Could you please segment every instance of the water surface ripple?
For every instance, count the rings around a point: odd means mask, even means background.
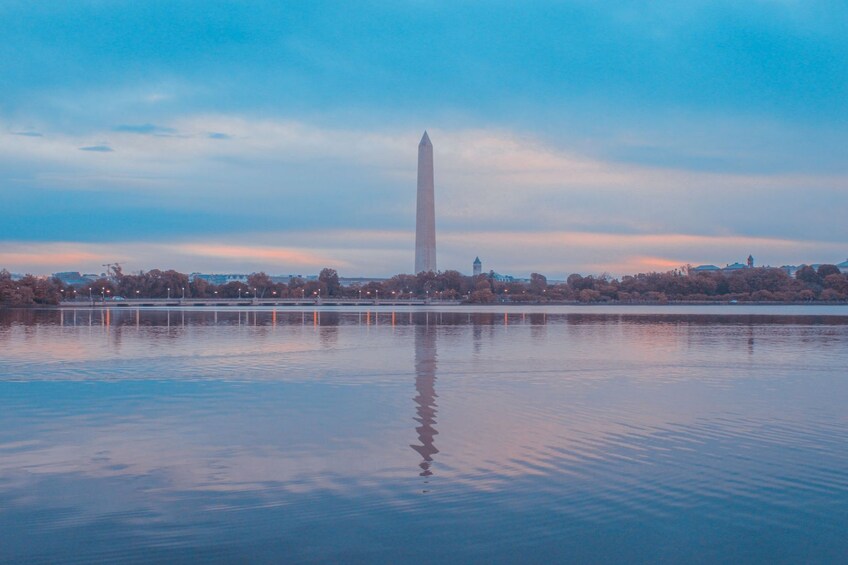
[[[848,513],[848,311],[841,309],[573,309],[536,307],[521,309],[243,309],[129,309],[0,311],[0,562],[400,562],[753,563],[845,562]]]

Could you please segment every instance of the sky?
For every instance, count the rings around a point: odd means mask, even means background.
[[[417,143],[426,129],[434,145],[438,266],[469,273],[476,255],[485,269],[524,277],[536,271],[555,279],[573,273],[618,275],[709,263],[721,266],[753,255],[758,264],[838,263],[848,258],[848,4],[839,1],[787,0],[637,2],[632,0],[541,2],[342,2],[61,0],[30,1],[4,0],[0,6],[0,266],[13,272],[104,271],[102,264],[120,262],[126,271],[173,268],[182,271],[311,274],[330,266],[344,276],[385,276],[413,270]]]

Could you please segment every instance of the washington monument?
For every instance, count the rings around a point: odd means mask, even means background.
[[[415,273],[437,271],[436,260],[434,187],[433,147],[428,135],[425,130],[418,147],[417,203],[415,262]]]

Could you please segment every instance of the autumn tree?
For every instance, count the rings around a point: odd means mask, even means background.
[[[535,272],[530,275],[529,291],[533,294],[538,295],[542,295],[547,289],[547,278],[543,275]]]
[[[341,288],[337,271],[331,268],[323,268],[320,273],[318,279],[324,286],[326,289],[327,296],[337,296],[340,294]]]
[[[265,272],[260,272],[258,273],[254,273],[248,276],[247,285],[250,289],[253,289],[253,293],[259,298],[264,298],[266,293],[274,284],[270,277]]]
[[[824,280],[827,276],[835,274],[841,274],[841,272],[837,266],[832,264],[822,264],[817,268],[817,273],[820,279]]]
[[[810,285],[821,285],[822,280],[817,271],[810,266],[804,264],[795,274],[796,279]]]
[[[327,285],[322,280],[311,280],[306,282],[302,288],[303,292],[303,296],[307,298],[311,296],[315,298],[322,297],[327,297],[328,293]]]
[[[237,281],[231,281],[218,287],[218,292],[221,298],[238,298],[247,296],[249,292],[249,287],[244,283]]]

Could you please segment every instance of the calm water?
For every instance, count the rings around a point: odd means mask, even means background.
[[[620,563],[651,562],[845,563],[848,547],[848,308],[542,309],[485,311],[223,310],[0,311],[0,562],[195,561],[447,563],[534,562]]]

